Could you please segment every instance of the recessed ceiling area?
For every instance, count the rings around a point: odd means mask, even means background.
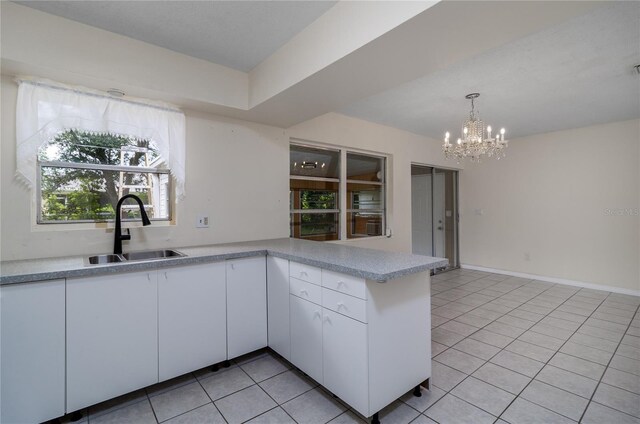
[[[248,72],[333,6],[337,1],[99,1],[14,1],[22,5],[102,29],[245,72]]]
[[[439,139],[449,130],[455,140],[459,135],[461,126],[470,109],[470,102],[463,97],[472,92],[482,93],[475,105],[484,121],[495,128],[506,127],[510,138],[629,119],[640,117],[640,77],[633,67],[640,62],[640,2],[614,2],[588,13],[472,58],[448,68],[356,102],[339,111],[345,114]]]
[[[217,2],[171,1],[161,2],[55,1],[39,2],[2,2],[2,65],[4,73],[33,75],[99,89],[120,88],[129,95],[167,101],[181,107],[286,128],[330,112],[337,112],[439,139],[449,130],[455,140],[471,105],[463,97],[470,92],[482,93],[476,105],[485,121],[495,128],[506,127],[508,138],[640,117],[640,79],[633,67],[640,62],[640,2],[542,1],[325,2]],[[252,71],[234,70],[220,64]]]

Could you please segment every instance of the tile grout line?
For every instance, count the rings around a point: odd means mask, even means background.
[[[638,315],[638,311],[640,310],[640,305],[636,307],[635,312],[630,321],[627,327],[606,366],[604,371],[601,376],[591,396],[587,405],[580,418],[579,422],[581,422],[584,417],[589,406],[593,402],[593,397],[594,397],[605,375],[609,369],[610,364],[617,352],[632,323],[634,318]],[[622,413],[626,413],[610,406],[603,405]],[[627,414],[631,416],[633,415]]]
[[[451,392],[470,377],[473,375],[469,374],[466,377],[448,391],[445,391],[445,394],[439,399],[427,408],[424,413],[426,416],[426,412],[430,409],[443,399],[447,394],[450,394],[460,400],[491,415],[491,416],[495,416],[494,415],[487,411],[460,398]],[[513,289],[503,293],[503,294],[495,299],[494,300],[495,300],[520,288],[525,286],[530,283],[535,281],[537,280],[531,280]],[[541,292],[529,300],[530,301],[541,295],[551,289],[557,286],[557,284],[551,284],[551,285]],[[521,303],[518,307],[517,307],[510,310],[506,312],[502,315],[500,317],[496,318],[496,320],[508,314],[519,307],[528,302],[528,301]],[[499,352],[498,352],[489,359],[484,362],[486,363],[484,364],[489,363],[490,360],[491,359],[500,353],[505,349],[501,347]],[[518,394],[513,400],[505,409],[505,410],[518,398],[520,394]],[[570,298],[578,292],[576,291],[573,295],[568,298],[558,306],[558,307],[570,299]],[[469,337],[474,334],[478,331],[482,329],[484,329],[484,327],[483,327],[466,337],[465,338],[465,339]],[[453,346],[450,347],[449,348],[439,354],[446,352],[445,351],[452,348],[453,348]],[[501,413],[500,416],[496,417],[496,420],[500,419]],[[557,307],[550,311],[549,313],[553,312]],[[470,283],[478,280],[473,280],[468,283]],[[523,390],[529,385],[527,384],[523,389]],[[474,310],[480,307],[479,305],[477,308],[471,309]],[[448,365],[444,364],[440,363],[442,364],[448,367]],[[455,370],[456,369],[452,367],[449,368],[451,368]],[[492,301],[486,303],[494,302],[493,301],[493,299]],[[495,320],[491,321],[495,323]],[[490,332],[492,332],[489,330],[485,330]],[[473,371],[473,372],[477,371],[477,369]],[[439,363],[441,362],[437,361],[435,361]],[[492,385],[492,386],[497,387],[497,386]],[[504,389],[499,388],[499,389],[504,390]],[[501,283],[503,282],[499,282],[497,283]],[[548,314],[544,316],[546,317]],[[464,339],[460,340],[460,341],[464,340]],[[516,338],[513,339],[516,340]],[[507,280],[502,280],[505,281]],[[491,323],[487,324],[488,325]],[[494,333],[497,334],[499,333]],[[507,337],[509,336],[504,336]],[[498,346],[493,346],[496,347]],[[431,359],[434,360],[436,359]],[[489,384],[491,383],[486,383]]]
[[[522,303],[517,307],[512,309],[512,310],[507,312],[501,316],[492,321],[493,322],[503,317],[524,304],[538,297],[548,291],[556,287],[561,287],[564,285],[554,284],[545,289],[537,295],[530,299],[526,302]],[[509,404],[497,418],[498,420],[503,415],[505,411],[509,408],[514,401],[519,398],[522,393],[530,384],[544,367],[544,365],[536,374],[533,378],[526,376],[527,377],[532,379],[527,384],[520,392]],[[564,301],[554,308],[543,317],[538,322],[547,317],[565,303],[567,302],[575,296],[582,290],[578,289],[575,291],[567,298]],[[464,399],[460,399],[459,397],[452,393],[451,392],[471,376],[473,376],[470,374],[462,380],[450,390],[443,395],[442,398],[437,401],[427,409],[427,410],[434,406],[436,404],[443,398],[447,395],[445,394],[450,394],[455,397],[463,401],[464,401]],[[593,311],[585,320],[572,334],[572,336],[577,332],[591,315],[596,312],[596,311],[604,302],[611,294],[611,292],[606,292],[608,293],[606,297],[601,300],[598,304],[598,305]],[[525,286],[531,282],[535,281],[537,280],[532,280],[508,292],[506,292],[502,295],[497,298],[499,298],[512,292],[520,288]],[[551,358],[545,363],[544,362],[545,366],[546,366],[550,360],[554,357],[569,339],[571,336],[570,337],[566,339],[564,343],[559,347]],[[505,350],[505,348],[511,344],[512,343],[511,341],[508,345],[503,348],[488,360],[484,362],[487,363],[494,357],[500,353]],[[465,402],[470,404],[471,405],[488,413],[493,416],[494,415],[477,406],[465,401]],[[557,412],[551,410],[541,405],[539,405],[534,402],[531,402],[541,407],[557,414]],[[475,332],[467,336],[468,337],[469,337],[474,334],[475,334]],[[565,390],[554,386],[551,387],[555,387],[560,390]],[[453,348],[453,346],[447,349],[447,350]],[[519,338],[514,338],[514,341],[518,339]],[[537,333],[543,335],[545,335],[541,333]],[[524,332],[529,331],[528,329]],[[473,280],[471,282],[475,281],[477,280]],[[492,331],[488,330],[486,330],[490,332]],[[504,389],[499,388],[499,389],[504,390]],[[495,386],[491,384],[492,386],[497,387]],[[553,328],[557,328],[559,327],[555,327]],[[440,353],[444,353],[444,350],[443,352]],[[556,297],[558,296],[553,296]],[[552,336],[547,336],[550,337]],[[532,358],[527,358],[530,359]],[[577,358],[580,359],[582,358]],[[540,362],[542,361],[537,361]],[[445,365],[447,364],[442,364]],[[489,384],[491,383],[486,383]],[[585,409],[586,411],[586,406]],[[563,414],[558,414],[561,415]]]
[[[536,378],[539,374],[560,351],[573,335],[575,335],[588,319],[608,298],[612,294],[610,293],[598,303],[598,305],[579,327],[577,327],[569,338],[567,338],[551,357],[548,361],[545,362],[543,367],[535,374],[527,384],[513,400],[503,411],[500,415],[499,418],[506,412],[516,399],[521,398],[522,394]],[[554,411],[542,405],[522,397],[522,399],[545,409],[574,421],[574,420],[556,411]],[[581,291],[579,290],[572,295],[546,315],[544,316],[546,317]],[[563,389],[549,384],[551,386],[569,393],[574,394]],[[588,402],[583,412],[588,408],[589,402]],[[541,382],[547,384],[547,383]]]

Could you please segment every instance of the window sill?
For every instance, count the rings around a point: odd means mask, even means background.
[[[99,231],[113,231],[115,227],[115,223],[111,222],[98,222],[94,223],[58,223],[36,224],[32,224],[31,229],[32,232],[51,232],[74,231],[101,230]],[[152,221],[151,227],[162,228],[176,226],[176,221]],[[131,228],[138,228],[142,227],[142,223],[138,221],[133,222],[122,222],[122,229]]]

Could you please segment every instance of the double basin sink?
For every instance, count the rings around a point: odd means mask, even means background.
[[[126,262],[156,260],[170,258],[184,257],[186,255],[178,251],[169,249],[163,250],[156,250],[132,252],[121,254],[108,254],[91,256],[85,259],[88,265],[95,265]]]

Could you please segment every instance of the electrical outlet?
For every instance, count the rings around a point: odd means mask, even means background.
[[[196,221],[196,228],[208,228],[209,226],[209,217],[206,215],[198,215]]]

